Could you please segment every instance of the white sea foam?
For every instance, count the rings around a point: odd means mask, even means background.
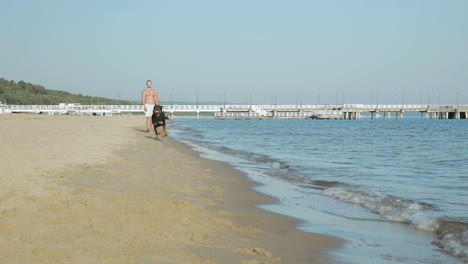
[[[271,167],[276,169],[280,169],[281,165],[279,162],[272,162],[271,165]]]
[[[412,201],[404,200],[384,194],[378,192],[370,193],[338,187],[332,187],[323,191],[324,195],[335,198],[341,201],[358,205],[372,212],[378,214],[383,220],[405,223],[410,225],[418,229],[433,232],[439,233],[438,240],[434,243],[448,253],[461,259],[468,264],[468,230],[466,225],[462,223],[449,223],[441,226],[441,220],[444,216],[429,206]]]
[[[333,187],[325,190],[324,195],[336,198],[344,202],[355,204],[365,208],[374,213],[378,214],[382,218],[386,220],[398,222],[407,223],[419,229],[430,231],[435,231],[438,227],[438,220],[440,214],[430,209],[426,206],[413,201],[410,201],[401,199],[377,192],[372,193],[368,193],[351,189],[347,189],[339,187]]]

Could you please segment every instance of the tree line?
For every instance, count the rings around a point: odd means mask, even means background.
[[[78,103],[86,105],[109,105],[113,104],[126,105],[131,105],[136,104],[136,102],[125,100],[108,99],[108,98],[88,96],[80,94],[74,94],[64,91],[48,89],[40,85],[28,83],[23,81],[16,82],[11,80],[7,80],[3,78],[0,78],[0,102],[9,104],[22,105],[55,105],[61,103]]]

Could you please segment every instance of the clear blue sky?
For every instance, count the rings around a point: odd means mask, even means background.
[[[468,103],[468,0],[290,0],[243,0],[229,1],[211,0],[129,1],[83,0],[77,1],[55,0],[0,0],[0,77],[17,81],[22,80],[42,85],[48,88],[95,96],[126,99],[138,99],[147,79],[152,79],[162,101],[195,101],[198,95],[199,102],[213,101],[264,104],[274,103],[283,104],[298,103],[309,104],[337,102],[354,103],[379,103],[427,103],[428,95],[432,103]]]

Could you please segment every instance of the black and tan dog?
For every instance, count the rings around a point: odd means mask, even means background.
[[[156,139],[159,140],[159,136],[164,137],[168,136],[167,135],[166,123],[165,120],[168,119],[165,114],[165,113],[162,109],[162,105],[155,105],[154,109],[153,110],[152,121],[154,128]]]

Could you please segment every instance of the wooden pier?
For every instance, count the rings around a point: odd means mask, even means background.
[[[353,104],[345,104],[341,105],[163,105],[165,112],[172,118],[177,116],[190,114],[198,118],[202,114],[208,113],[213,115],[215,119],[360,119],[364,116],[374,119],[382,118],[387,119],[391,118],[402,119],[406,113],[420,113],[420,118],[431,119],[468,119],[468,105],[375,105]],[[57,115],[98,115],[102,116],[143,113],[143,105],[90,105],[70,104],[48,105],[10,105],[0,104],[0,114],[5,113],[27,113]]]
[[[227,106],[223,107],[221,112],[215,113],[215,119],[302,119],[306,118],[317,119],[360,119],[365,114],[369,114],[371,119],[377,119],[382,117],[388,119],[393,117],[397,119],[402,119],[405,113],[418,112],[420,113],[421,118],[432,119],[468,119],[468,105],[460,105],[456,106],[450,105],[374,105],[352,104],[345,104],[343,105],[265,105],[235,107]]]

